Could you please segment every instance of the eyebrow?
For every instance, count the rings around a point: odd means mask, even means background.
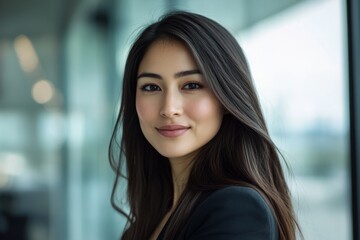
[[[192,70],[181,71],[176,73],[174,75],[175,78],[179,78],[184,77],[190,75],[197,74],[201,74],[200,70],[196,69]],[[161,75],[155,73],[143,72],[137,76],[137,79],[145,77],[158,79],[162,79]]]

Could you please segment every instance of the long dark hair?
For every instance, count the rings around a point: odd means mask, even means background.
[[[288,187],[285,181],[278,150],[269,136],[247,62],[241,48],[233,36],[224,28],[214,21],[198,14],[177,11],[164,16],[158,21],[145,28],[140,34],[130,49],[125,68],[123,83],[121,107],[109,146],[109,157],[111,165],[117,174],[111,198],[113,207],[127,218],[128,223],[122,239],[148,239],[172,206],[173,194],[171,168],[168,159],[160,155],[148,142],[141,131],[135,105],[138,65],[151,44],[160,39],[180,41],[188,47],[205,79],[226,112],[219,131],[211,141],[201,148],[194,161],[186,187],[182,194],[165,230],[165,239],[174,239],[185,223],[201,194],[230,185],[247,186],[257,190],[267,201],[275,216],[281,240],[295,239],[297,225],[294,214]],[[116,196],[119,178],[127,179],[127,198],[130,208],[128,214],[116,203]],[[122,133],[121,141],[117,140]]]

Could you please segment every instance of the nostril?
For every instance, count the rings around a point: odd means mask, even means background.
[[[165,117],[172,118],[170,117],[181,115],[181,111],[182,112],[180,108],[173,107],[169,108],[171,107],[167,108],[164,108],[164,109],[160,111],[160,115],[164,116]]]
[[[164,116],[169,118],[174,116],[181,115],[182,111],[182,107],[181,100],[179,97],[174,94],[168,94],[165,99],[164,98],[162,109],[161,107],[160,115]]]

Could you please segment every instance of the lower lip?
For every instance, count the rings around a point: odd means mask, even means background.
[[[169,130],[164,130],[158,129],[158,132],[162,135],[166,137],[177,137],[182,135],[190,128],[185,128],[185,129]]]

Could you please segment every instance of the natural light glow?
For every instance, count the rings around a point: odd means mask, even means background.
[[[8,181],[10,179],[4,178],[5,175],[19,175],[24,174],[26,167],[26,160],[24,156],[22,154],[9,152],[1,152],[0,155],[0,174],[3,175],[3,179],[2,178],[3,183]]]
[[[298,131],[305,129],[325,128],[329,130],[345,132],[344,112],[346,99],[343,79],[347,76],[343,68],[344,60],[342,39],[343,35],[341,23],[341,1],[337,0],[304,3],[291,10],[287,11],[259,24],[247,32],[243,32],[237,36],[249,59],[251,69],[266,113],[278,113],[271,116],[282,118],[283,122],[272,118],[268,121],[281,125],[278,127]]]

